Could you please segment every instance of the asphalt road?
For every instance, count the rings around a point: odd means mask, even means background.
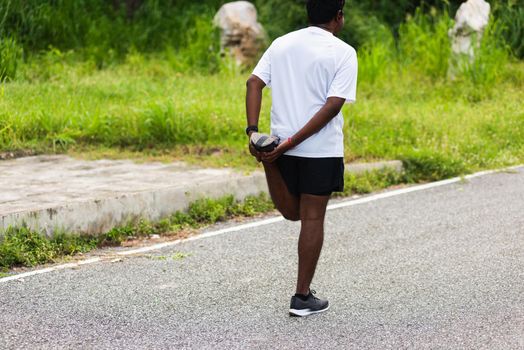
[[[392,197],[327,212],[326,239],[313,288],[331,301],[329,312],[305,318],[289,318],[287,312],[295,280],[297,223],[283,222],[185,243],[156,252],[150,257],[131,257],[117,263],[106,262],[29,277],[22,281],[0,282],[0,349],[338,349],[524,349],[524,169],[510,173],[498,173],[475,178],[470,181]]]

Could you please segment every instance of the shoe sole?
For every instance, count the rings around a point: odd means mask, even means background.
[[[313,311],[310,309],[290,309],[289,311],[289,315],[295,317],[303,317],[308,316],[314,314],[321,313],[327,311],[329,308],[329,304],[325,309]]]

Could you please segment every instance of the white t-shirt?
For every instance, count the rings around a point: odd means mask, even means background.
[[[271,134],[276,135],[285,140],[300,130],[319,110],[326,102],[328,97],[338,97],[345,98],[347,103],[355,101],[357,80],[357,57],[354,49],[331,33],[318,27],[312,26],[285,35],[276,39],[263,55],[252,73],[263,80],[272,91],[271,126]],[[342,129],[344,120],[341,112],[322,129],[285,154],[289,155],[314,158],[335,157],[343,157],[344,150]]]

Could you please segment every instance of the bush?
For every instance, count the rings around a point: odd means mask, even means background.
[[[271,199],[264,193],[262,193],[258,196],[249,196],[245,198],[243,203],[239,203],[236,209],[232,211],[232,215],[252,216],[260,213],[264,213],[270,211],[274,209],[274,205]]]
[[[32,266],[50,261],[55,258],[56,253],[50,241],[41,235],[24,227],[14,229],[8,229],[0,243],[0,268],[7,268],[18,265]]]
[[[123,59],[129,51],[135,49],[140,52],[162,51],[167,47],[173,47],[177,50],[189,47],[189,51],[185,51],[184,55],[191,53],[189,64],[207,62],[210,56],[207,50],[209,46],[208,34],[212,17],[222,1],[206,0],[205,3],[180,0],[146,0],[134,1],[138,6],[129,7],[130,1],[74,0],[37,0],[29,2],[9,0],[0,2],[0,38],[8,35],[16,37],[26,52],[36,53],[47,50],[52,47],[64,52],[70,50],[81,51],[85,59],[92,60],[100,68],[106,67],[118,59]],[[211,68],[216,66],[216,60],[211,60]]]
[[[458,70],[460,75],[475,86],[485,89],[493,88],[498,79],[503,78],[509,58],[508,49],[504,44],[501,33],[501,24],[492,17],[490,23],[485,31],[478,47],[474,47],[474,55],[472,59],[466,55],[458,58]]]
[[[520,59],[524,58],[524,0],[505,0],[501,1],[495,2],[493,6],[493,16],[497,19],[503,39],[509,46],[513,55]]]
[[[440,12],[434,9],[427,15],[419,8],[413,17],[408,17],[405,23],[400,26],[399,35],[399,53],[401,62],[412,70],[415,70],[434,79],[441,78],[445,78],[447,74],[451,48],[450,40],[447,33],[452,26],[452,21],[446,12]]]
[[[186,30],[184,41],[184,46],[177,51],[173,49],[168,50],[168,55],[171,65],[178,71],[189,71],[193,70],[201,72],[209,72],[214,73],[218,71],[220,67],[220,32],[212,23],[212,16],[199,16],[194,19],[194,25]]]
[[[374,12],[362,10],[360,5],[354,6],[346,5],[345,18],[346,23],[342,30],[338,35],[341,39],[348,43],[357,49],[363,45],[371,43],[380,43],[388,44],[392,34],[390,27],[372,13]]]
[[[389,72],[393,71],[397,68],[395,44],[394,39],[390,31],[386,28],[382,26],[382,34],[377,38],[362,45],[358,51],[358,81],[360,85],[363,81],[372,84],[381,79]]]
[[[196,222],[205,223],[212,223],[223,220],[227,217],[227,209],[234,203],[234,199],[231,195],[220,200],[204,199],[198,200],[190,205],[188,213]]]
[[[16,74],[19,63],[22,57],[23,50],[22,49],[13,38],[5,37],[7,38],[0,38],[0,82],[14,79]]]
[[[254,3],[258,12],[258,21],[262,23],[269,37],[273,39],[290,31],[299,29],[305,27],[307,23],[307,17],[304,0],[255,0]]]

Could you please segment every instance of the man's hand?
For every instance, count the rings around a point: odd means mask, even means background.
[[[251,142],[249,140],[249,148],[250,154],[254,156],[257,160],[259,163],[262,159],[261,158],[261,155],[262,153],[256,150]]]
[[[290,142],[286,140],[277,146],[273,151],[269,152],[262,152],[258,153],[261,155],[261,160],[266,163],[272,163],[277,159],[284,153],[291,149],[293,147]]]

